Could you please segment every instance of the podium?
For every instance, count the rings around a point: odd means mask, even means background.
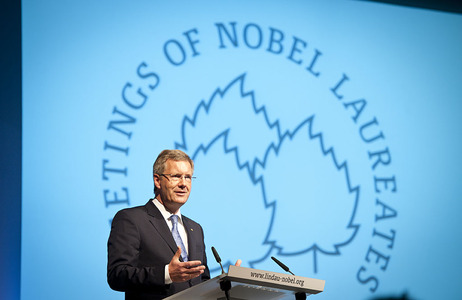
[[[232,286],[229,292],[230,296],[230,300],[290,300],[295,300],[295,294],[300,292],[309,295],[320,293],[324,290],[325,280],[316,279],[290,275],[283,273],[279,273],[235,266],[231,265],[228,272],[215,277],[169,297],[164,300],[226,300],[225,294],[220,287],[220,283],[224,281],[230,281]]]

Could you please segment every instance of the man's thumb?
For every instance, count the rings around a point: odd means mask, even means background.
[[[179,260],[179,259],[181,255],[181,249],[182,248],[178,247],[176,252],[173,258],[173,259],[178,260]]]

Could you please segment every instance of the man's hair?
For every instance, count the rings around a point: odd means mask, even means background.
[[[180,150],[163,150],[158,156],[153,166],[153,177],[155,173],[156,174],[163,174],[167,160],[180,161],[188,161],[191,166],[192,171],[194,171],[194,163],[190,157],[187,154]],[[157,189],[154,183],[154,194],[157,195]]]

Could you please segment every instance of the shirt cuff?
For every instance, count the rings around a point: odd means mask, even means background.
[[[169,264],[165,265],[165,284],[169,284],[173,283],[173,282],[170,277],[169,272],[169,265],[167,265]]]

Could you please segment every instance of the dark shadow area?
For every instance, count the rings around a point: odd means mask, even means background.
[[[418,8],[435,10],[447,12],[458,13],[462,13],[462,1],[444,0],[437,1],[433,0],[365,0],[367,1],[384,3],[388,4]]]
[[[0,152],[0,273],[0,299],[18,300],[20,296],[20,273],[21,219],[21,112],[22,108],[21,101],[21,2],[17,0],[2,0],[0,4],[0,39],[2,44],[0,52],[0,136],[1,143]]]
[[[384,296],[378,296],[368,299],[371,300],[417,300],[413,298],[411,298],[406,292],[399,296],[390,296],[392,295]]]

